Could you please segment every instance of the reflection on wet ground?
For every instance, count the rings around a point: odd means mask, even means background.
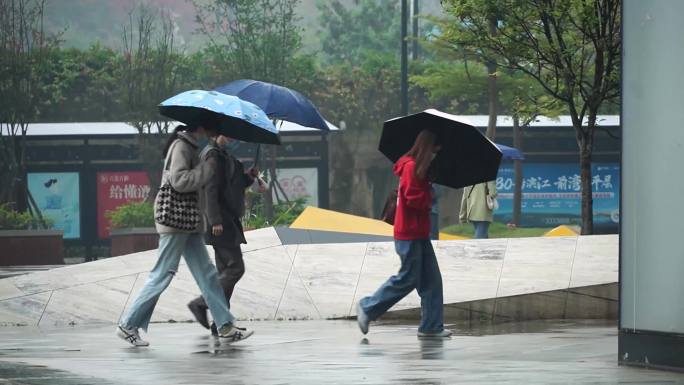
[[[344,383],[367,384],[389,383],[410,384],[496,383],[505,384],[588,383],[684,383],[683,374],[617,367],[617,331],[614,323],[599,321],[553,321],[499,324],[458,324],[449,326],[455,333],[453,338],[445,340],[417,339],[415,326],[396,323],[373,325],[368,336],[361,335],[354,321],[315,321],[249,323],[257,331],[253,338],[236,345],[223,345],[195,324],[153,324],[147,337],[152,344],[150,348],[131,348],[114,336],[114,326],[61,329],[42,329],[23,327],[0,329],[0,384],[198,384],[295,384]]]

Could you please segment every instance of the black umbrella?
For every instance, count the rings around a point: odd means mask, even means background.
[[[436,177],[435,183],[454,188],[461,188],[496,179],[502,155],[498,147],[483,135],[472,125],[459,121],[456,116],[433,109],[430,109],[419,113],[389,120],[384,123],[379,149],[386,157],[395,162],[409,151],[413,145],[419,133],[424,129],[428,129],[437,135],[437,141],[442,147],[436,156],[432,164]]]

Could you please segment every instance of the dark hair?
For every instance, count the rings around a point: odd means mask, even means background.
[[[164,147],[163,152],[163,156],[166,157],[169,150],[174,141],[179,138],[178,133],[181,132],[193,132],[197,130],[198,126],[196,125],[178,125],[173,130],[171,135],[168,139]]]
[[[431,131],[423,129],[417,137],[412,148],[408,151],[406,155],[412,157],[415,161],[416,165],[414,171],[416,176],[419,180],[423,180],[427,178],[432,158],[433,151],[436,143],[436,135]]]
[[[212,118],[208,118],[200,124],[202,125],[200,126],[204,127],[205,131],[206,131],[208,136],[213,137],[218,136],[219,134],[219,123],[218,119]]]

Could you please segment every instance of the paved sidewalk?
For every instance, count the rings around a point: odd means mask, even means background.
[[[47,330],[28,327],[0,328],[0,384],[40,384],[63,385],[86,384],[300,384],[340,383],[349,384],[440,384],[469,383],[526,384],[573,383],[684,384],[684,374],[621,367],[617,366],[617,334],[615,325],[603,322],[538,322],[481,327],[451,326],[457,335],[447,341],[417,340],[415,326],[395,324],[373,325],[366,339],[360,334],[354,321],[304,321],[284,322],[270,321],[247,324],[256,330],[255,337],[234,346],[220,346],[196,324],[153,324],[147,337],[152,344],[150,348],[132,348],[114,336],[114,326]]]

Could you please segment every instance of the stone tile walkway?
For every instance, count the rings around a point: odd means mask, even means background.
[[[274,229],[268,228],[247,232],[249,243],[244,246],[246,273],[236,287],[230,304],[235,315],[242,320],[315,320],[355,316],[355,303],[364,296],[370,294],[399,269],[400,261],[391,242],[301,245],[282,245]],[[618,280],[618,235],[563,238],[501,239],[433,242],[444,281],[444,303],[457,305],[475,301],[500,301],[508,304],[511,297],[560,290],[561,301],[554,300],[560,317],[575,318],[609,318],[602,309],[592,314],[574,315],[566,310],[569,297],[568,290],[597,285],[615,284]],[[157,258],[155,250],[38,272],[0,280],[0,326],[20,325],[48,327],[105,323],[116,323],[144,283]],[[198,295],[198,288],[185,264],[181,262],[178,273],[160,300],[152,319],[157,322],[190,320],[191,316],[185,305]],[[590,296],[572,296],[586,308],[616,309],[616,299],[593,291]],[[518,305],[506,307],[502,305],[485,312],[486,318],[518,319],[512,311]],[[392,311],[420,308],[420,301],[415,291],[398,303]],[[587,298],[602,299],[585,305]]]
[[[354,322],[340,321],[269,321],[246,324],[257,331],[253,338],[232,346],[220,346],[196,324],[152,324],[148,337],[151,348],[132,348],[116,338],[112,326],[48,329],[21,327],[0,329],[0,384],[228,384],[310,384],[333,383],[356,384],[453,384],[458,383],[495,384],[684,384],[684,374],[621,367],[617,365],[617,332],[614,324],[594,321],[518,323],[469,327],[465,325],[450,326],[457,334],[447,341],[417,340],[415,326],[399,324],[373,325],[368,336],[361,336]]]

